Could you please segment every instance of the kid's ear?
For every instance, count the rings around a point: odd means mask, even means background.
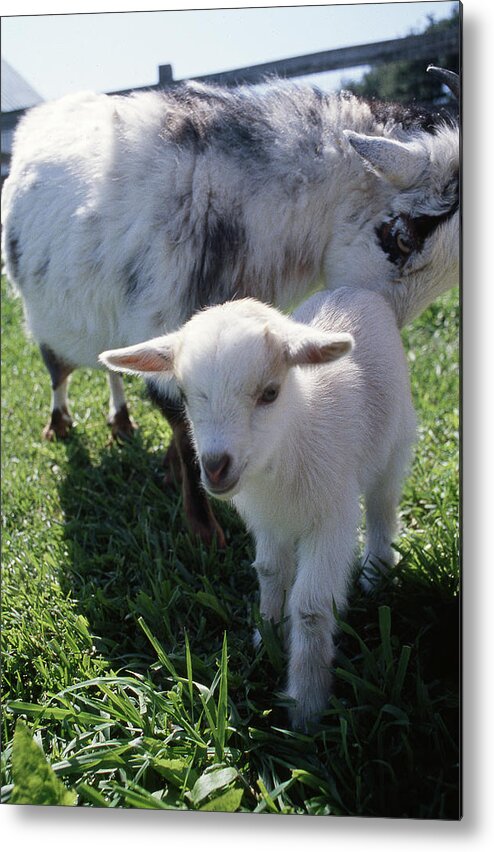
[[[110,350],[103,352],[99,355],[99,361],[112,370],[134,374],[149,373],[173,374],[174,357],[177,334],[171,334],[149,340],[142,343],[119,349]]]
[[[312,332],[310,334],[302,335],[293,340],[289,340],[287,358],[289,366],[315,365],[326,363],[339,359],[352,350],[355,341],[351,334],[343,333],[334,333]]]

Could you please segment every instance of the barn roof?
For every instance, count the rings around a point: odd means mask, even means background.
[[[33,106],[42,102],[43,98],[38,93],[5,59],[1,58],[1,111],[5,112]]]

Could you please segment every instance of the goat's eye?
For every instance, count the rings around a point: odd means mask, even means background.
[[[400,233],[397,233],[396,238],[396,243],[398,250],[404,254],[411,254],[413,246],[410,241]]]
[[[260,405],[264,405],[269,404],[274,402],[278,396],[280,390],[279,385],[275,384],[270,384],[263,390],[262,394],[258,397],[257,404]]]

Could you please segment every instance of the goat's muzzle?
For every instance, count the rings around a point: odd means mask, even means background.
[[[238,480],[238,477],[234,474],[232,478],[232,464],[233,460],[230,454],[226,453],[222,453],[212,454],[206,453],[201,456],[201,464],[207,490],[214,494],[222,494],[232,489]]]

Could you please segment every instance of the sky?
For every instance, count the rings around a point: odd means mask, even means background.
[[[208,3],[194,2],[194,10],[186,10],[187,3],[154,3],[159,10],[186,8],[178,11],[138,11],[153,8],[153,2],[141,3],[122,0],[103,4],[70,0],[58,4],[40,0],[36,3],[2,0],[1,54],[45,100],[78,90],[112,91],[157,83],[159,64],[171,64],[175,80],[323,50],[404,36],[423,29],[430,15],[437,20],[448,16],[457,2],[407,2],[257,7],[208,9]],[[315,74],[312,81],[327,88],[338,87],[342,79],[364,73],[362,68],[354,74],[346,69],[325,78]],[[109,9],[99,14],[72,14],[78,10]],[[49,12],[63,10],[64,14],[39,14]]]

